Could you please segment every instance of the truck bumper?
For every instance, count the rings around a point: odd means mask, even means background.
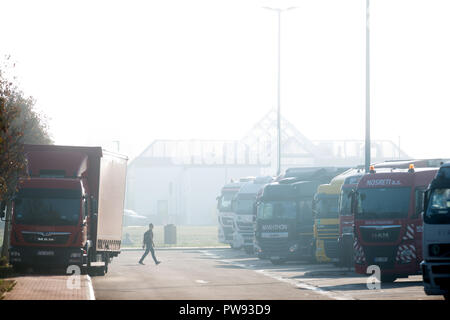
[[[318,239],[316,243],[316,260],[319,262],[337,262],[339,254],[338,253],[338,239]]]
[[[61,267],[71,265],[77,265],[81,266],[83,263],[83,249],[79,248],[43,247],[11,247],[9,251],[10,262],[13,266],[40,267]]]
[[[424,288],[424,290],[427,295],[441,295],[448,294],[450,289],[450,262],[438,262],[424,261],[420,264],[422,269]]]
[[[233,240],[233,230],[232,226],[219,226],[218,236],[219,242],[229,244],[231,244]]]
[[[236,231],[233,234],[233,243],[235,247],[253,247],[254,241],[254,233],[250,232]]]
[[[311,258],[310,252],[312,251],[308,248],[305,248],[303,243],[299,241],[275,241],[271,242],[256,242],[255,248],[257,255],[262,258],[278,260],[279,259],[287,261],[295,261],[300,260],[307,259]]]

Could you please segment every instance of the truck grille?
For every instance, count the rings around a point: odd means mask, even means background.
[[[450,265],[439,265],[435,266],[432,266],[432,272],[436,274],[450,274]]]
[[[382,227],[362,226],[358,229],[360,229],[361,235],[364,242],[375,243],[386,243],[395,242],[398,240],[401,228],[400,226],[390,227],[392,226],[386,227]]]
[[[68,241],[71,234],[72,233],[64,232],[38,232],[22,231],[22,235],[25,241],[25,242],[37,244],[66,244]]]
[[[330,238],[337,239],[339,232],[339,225],[335,224],[337,225],[319,225],[317,229],[317,234],[319,239],[323,239]]]
[[[236,223],[240,231],[254,232],[254,228],[253,223],[249,222],[241,222],[239,221]]]

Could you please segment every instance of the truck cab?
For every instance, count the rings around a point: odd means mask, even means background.
[[[422,221],[421,217],[423,196],[425,190],[437,172],[437,168],[415,168],[411,163],[409,169],[385,168],[376,169],[371,165],[370,172],[362,177],[358,184],[352,203],[352,211],[354,215],[355,227],[355,241],[354,245],[355,271],[360,274],[365,274],[369,265],[376,265],[380,267],[382,282],[393,282],[396,278],[405,277],[420,273],[419,265],[422,260]]]
[[[423,221],[423,261],[421,265],[423,277],[424,288],[426,295],[444,295],[445,299],[449,301],[450,279],[450,163],[445,163],[440,168],[436,176],[431,183],[425,195]]]
[[[233,231],[234,233],[233,224],[233,217],[232,202],[234,197],[239,190],[243,183],[241,182],[233,182],[226,184],[222,187],[220,196],[217,197],[218,225],[218,238],[219,242],[232,245],[233,241]]]
[[[14,268],[21,269],[28,267],[65,267],[72,265],[80,267],[80,271],[89,271],[98,262],[102,274],[107,273],[109,261],[120,253],[126,173],[126,157],[106,152],[99,147],[87,147],[44,145],[25,145],[25,153],[27,160],[28,177],[20,179],[17,191],[12,202],[12,215],[10,241],[10,261]]]
[[[273,264],[278,264],[292,260],[311,259],[313,254],[313,221],[311,204],[313,196],[319,182],[310,181],[281,180],[266,185],[258,197],[256,207],[255,247],[257,255],[261,258],[269,258]]]
[[[258,192],[263,188],[265,184],[270,183],[273,179],[269,176],[264,177],[257,177],[255,180],[244,183],[234,197],[232,201],[233,237],[232,247],[237,248],[244,248],[247,253],[252,253],[254,248],[254,208]]]
[[[21,186],[13,202],[13,212],[10,257],[11,264],[18,266],[58,266],[65,260],[67,265],[72,264],[82,265],[83,251],[87,238],[87,222],[88,202],[82,180],[64,178],[56,180],[51,178],[38,178],[36,179],[22,181]]]

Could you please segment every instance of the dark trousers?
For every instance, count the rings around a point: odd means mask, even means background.
[[[143,261],[148,254],[150,252],[151,252],[154,262],[157,263],[157,260],[154,252],[154,248],[151,246],[146,246],[146,249],[144,253],[139,262],[143,262]]]

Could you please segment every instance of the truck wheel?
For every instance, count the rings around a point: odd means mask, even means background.
[[[80,268],[81,273],[82,275],[86,275],[88,274],[88,270],[87,266],[82,265]]]
[[[13,265],[13,271],[16,273],[21,274],[25,273],[26,269],[24,266],[20,265]]]

